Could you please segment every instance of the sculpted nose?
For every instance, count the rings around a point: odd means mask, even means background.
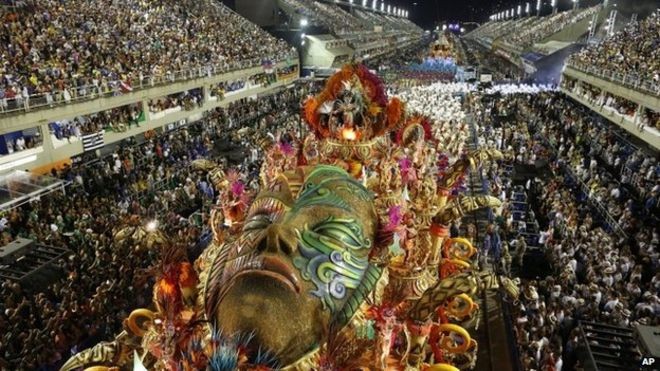
[[[257,248],[260,253],[282,253],[286,255],[290,255],[295,251],[296,241],[296,237],[294,231],[290,228],[282,224],[277,223],[269,226],[267,228],[264,235],[259,243]]]

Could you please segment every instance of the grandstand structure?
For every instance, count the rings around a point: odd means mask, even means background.
[[[502,57],[528,74],[536,72],[536,62],[584,39],[590,32],[590,28],[596,28],[605,21],[608,8],[602,5],[597,5],[586,8],[577,8],[544,16],[521,16],[500,20],[493,19],[467,34],[465,38]]]
[[[245,98],[249,99],[290,84],[298,79],[300,71],[298,53],[292,46],[276,38],[216,0],[150,3],[129,0],[119,6],[129,8],[136,23],[125,33],[108,45],[108,55],[112,52],[121,57],[115,63],[109,55],[105,65],[92,65],[98,61],[84,60],[89,55],[82,48],[67,56],[48,54],[49,50],[38,51],[36,42],[31,55],[35,61],[45,62],[29,66],[26,57],[11,70],[16,59],[9,59],[9,52],[1,56],[5,65],[0,90],[0,172],[28,169],[36,173],[45,173],[88,155],[100,156],[102,150],[131,137],[141,141],[157,132],[167,131],[200,119],[209,111]],[[111,24],[86,11],[99,13],[93,1],[79,6],[72,4],[62,11],[62,17],[75,17],[74,11],[87,21],[84,26],[99,32]],[[49,5],[29,2],[23,7],[2,8],[4,18],[14,20],[17,31],[24,27],[21,21],[40,11],[58,16],[58,10],[48,9]],[[48,33],[48,39],[38,36],[36,40],[55,40],[63,44],[59,52],[77,46],[76,37],[85,38],[85,29],[78,35],[63,30],[72,41],[65,44],[67,37],[58,38],[59,29],[51,26],[40,29],[37,24],[32,31]],[[186,35],[169,32],[149,25],[186,24],[186,17],[196,17],[200,28]],[[122,47],[141,47],[139,36],[153,44],[146,46],[150,60],[130,61],[131,50],[123,53]],[[130,113],[113,119],[120,122],[105,122],[91,129],[83,124],[101,116],[112,118],[117,111]],[[159,109],[152,108],[165,99],[179,103]],[[114,2],[102,16],[110,18],[115,9]],[[62,134],[62,127],[75,127],[79,131]],[[2,30],[3,37],[14,37],[10,28]],[[106,45],[95,46],[97,53],[101,53]],[[205,27],[222,23],[223,27]]]
[[[0,173],[20,169],[43,173],[109,149],[129,138],[141,139],[200,119],[209,111],[245,98],[256,97],[297,81],[304,66],[317,72],[330,71],[348,61],[387,55],[420,41],[423,35],[423,30],[407,19],[403,10],[374,9],[365,2],[323,2],[308,0],[249,0],[224,3],[216,0],[189,2],[165,1],[162,5],[127,0],[125,19],[137,20],[132,24],[124,24],[119,16],[122,6],[112,3],[104,17],[92,12],[100,6],[99,0],[73,4],[62,10],[49,3],[25,2],[19,6],[2,8],[3,16],[17,25],[2,31],[6,39],[21,39],[24,28],[36,40],[35,47],[17,52],[11,45],[6,46],[2,58],[5,65],[0,86]],[[112,18],[126,31],[115,38],[88,39],[87,33],[110,33]],[[29,21],[30,14],[50,14],[63,19],[54,27]],[[162,32],[186,24],[191,16],[199,21],[184,31]],[[68,21],[85,25],[72,34],[65,26]],[[87,53],[82,46],[97,42],[95,53]],[[106,59],[101,61],[93,55],[100,55]]]
[[[341,66],[348,61],[356,59],[366,60],[407,47],[422,39],[424,31],[408,19],[403,10],[377,7],[375,1],[329,0],[246,0],[234,2],[237,12],[294,45],[300,46],[300,57],[303,70],[313,71],[318,74],[328,73]]]
[[[614,34],[597,44],[589,46],[567,59],[562,75],[561,90],[570,97],[624,129],[632,136],[646,143],[655,150],[660,150],[660,82],[656,56],[657,30],[660,25],[660,10],[639,22],[632,22],[622,30]]]
[[[644,141],[653,149],[660,149],[660,128],[658,122],[660,107],[660,86],[657,75],[649,65],[658,58],[653,55],[654,41],[648,37],[644,39],[641,35],[655,35],[658,19],[658,12],[637,23],[637,13],[628,18],[622,13],[623,9],[610,1],[594,6],[553,13],[545,16],[509,17],[505,19],[496,16],[486,23],[464,36],[464,40],[501,57],[509,62],[530,79],[539,79],[544,76],[561,76],[561,90],[570,97],[624,129],[632,136]],[[555,83],[560,81],[552,77],[551,81]],[[640,26],[648,29],[640,31]]]

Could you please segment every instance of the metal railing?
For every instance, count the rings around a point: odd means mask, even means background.
[[[130,86],[121,80],[113,80],[103,86],[93,85],[85,85],[63,90],[56,90],[51,92],[35,94],[25,97],[18,94],[13,98],[0,99],[0,116],[20,112],[27,112],[38,109],[46,108],[104,97],[120,96],[126,92],[132,92],[148,88],[199,78],[209,77],[260,66],[265,58],[254,58],[246,60],[198,67],[186,70],[167,72],[161,74],[148,76],[138,76]],[[274,62],[277,63],[298,58],[297,54],[293,53]]]
[[[568,60],[566,63],[567,66],[584,73],[615,83],[656,96],[660,96],[660,82],[654,82],[651,76],[643,77],[636,74],[625,74],[612,71],[602,68],[598,68],[592,65],[588,65],[584,63],[572,60]]]

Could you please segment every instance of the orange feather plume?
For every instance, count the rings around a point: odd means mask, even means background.
[[[318,126],[319,115],[318,112],[319,102],[315,97],[310,97],[305,101],[304,106],[304,116],[308,123],[309,123],[314,127]]]
[[[180,268],[179,283],[181,287],[195,287],[198,282],[198,277],[192,265],[188,262],[183,262],[185,263],[181,263]]]
[[[398,124],[401,119],[403,114],[404,106],[400,99],[393,97],[389,102],[386,109],[387,115],[387,126],[390,128]]]

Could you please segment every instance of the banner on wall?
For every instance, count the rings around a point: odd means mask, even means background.
[[[104,131],[102,130],[95,133],[84,135],[82,137],[83,151],[87,151],[94,150],[100,148],[104,146]]]

